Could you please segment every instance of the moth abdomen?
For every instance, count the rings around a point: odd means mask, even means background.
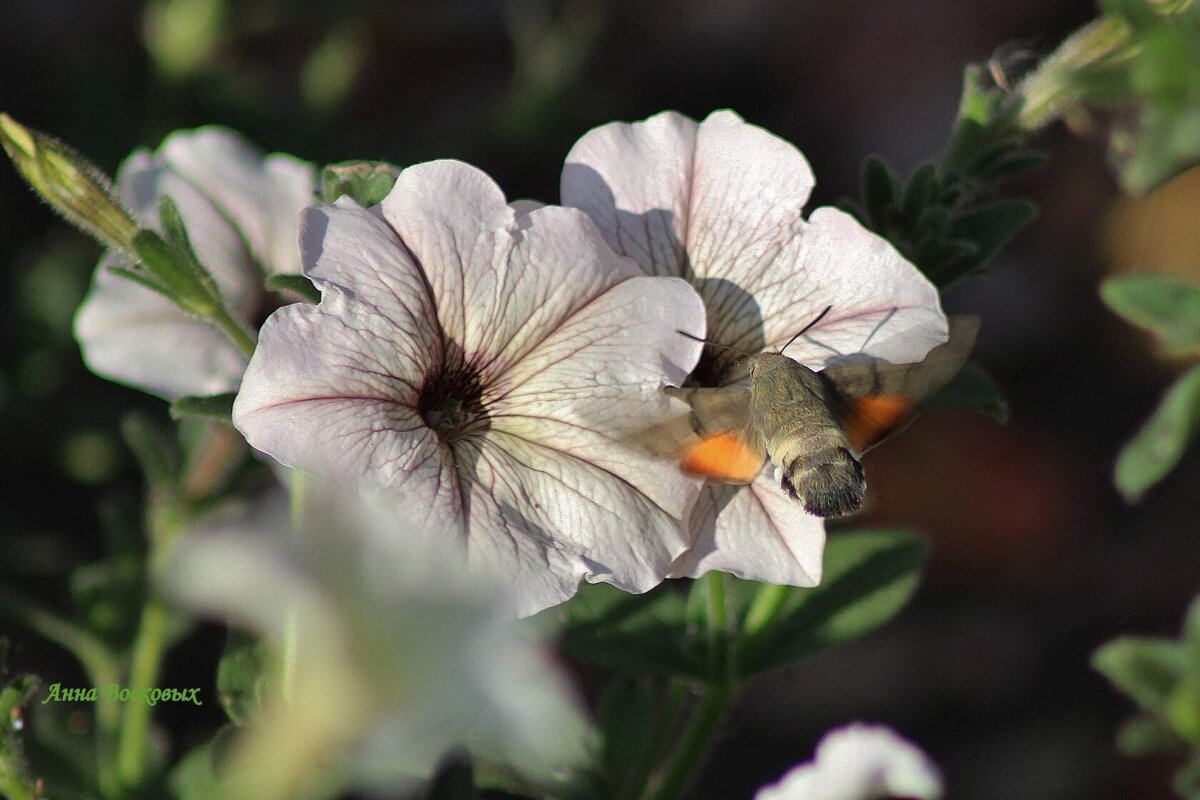
[[[846,447],[836,446],[804,453],[784,466],[782,470],[781,486],[794,499],[802,503],[808,512],[821,517],[840,517],[856,512],[863,506],[866,484],[862,465]]]

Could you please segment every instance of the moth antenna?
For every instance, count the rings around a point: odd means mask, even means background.
[[[797,339],[804,334],[822,320],[832,309],[832,305],[825,308],[820,314],[806,325],[796,334],[779,350],[780,355]]]
[[[676,332],[681,335],[694,341],[708,345],[714,346],[729,350],[739,354],[747,358],[753,359],[754,356],[736,348],[716,342],[701,338],[681,330],[676,329]]]

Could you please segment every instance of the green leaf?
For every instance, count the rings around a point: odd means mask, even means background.
[[[863,198],[866,213],[873,229],[887,236],[900,192],[898,180],[880,158],[873,156],[866,159],[863,166]]]
[[[972,242],[978,249],[974,257],[949,274],[939,276],[938,285],[944,286],[985,265],[1003,246],[1036,217],[1037,211],[1033,203],[1023,200],[997,200],[956,216],[953,225],[954,237]]]
[[[265,644],[255,637],[241,632],[230,631],[217,673],[217,689],[221,704],[231,721],[238,726],[246,725],[258,715],[270,687],[271,657]]]
[[[1174,467],[1182,457],[1200,425],[1200,365],[1188,371],[1169,388],[1158,407],[1140,430],[1124,447],[1118,457],[1115,469],[1115,484],[1128,502],[1138,502],[1145,492],[1164,478]]]
[[[826,545],[824,573],[820,586],[812,588],[793,588],[772,622],[753,643],[748,642],[742,653],[742,671],[748,673],[783,666],[865,635],[895,616],[906,604],[917,587],[921,568],[926,558],[926,545],[920,538],[904,532],[884,530],[857,530],[831,535]],[[743,589],[757,587],[743,582]]]
[[[1132,757],[1179,750],[1185,745],[1176,732],[1158,716],[1150,714],[1141,714],[1124,723],[1117,731],[1117,748],[1124,755]]]
[[[560,651],[572,658],[637,674],[678,675],[702,676],[704,672],[703,631],[688,627],[686,599],[669,582],[647,594],[631,595],[606,584],[584,584],[572,600],[552,611],[561,617],[564,627],[559,643]]]
[[[1200,350],[1200,287],[1171,277],[1141,275],[1111,278],[1101,284],[1100,295],[1109,308],[1128,321],[1155,334],[1172,353],[1181,354]]]
[[[939,408],[976,411],[982,412],[1003,425],[1009,418],[1009,405],[992,379],[985,371],[971,364],[966,364],[951,381],[926,401],[925,408]]]
[[[1184,651],[1179,643],[1166,639],[1131,637],[1122,637],[1104,645],[1092,655],[1091,666],[1106,677],[1119,690],[1128,695],[1145,710],[1160,713],[1164,711],[1171,694],[1185,671]]]
[[[275,292],[290,293],[296,294],[313,303],[319,302],[321,298],[320,292],[310,280],[302,275],[290,274],[278,274],[267,277],[265,284],[267,289]]]
[[[229,422],[231,418],[233,405],[236,398],[236,393],[232,392],[209,396],[184,396],[172,402],[169,409],[172,419],[179,420],[188,417],[200,417],[216,419]]]

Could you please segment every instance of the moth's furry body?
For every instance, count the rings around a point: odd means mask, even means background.
[[[866,483],[858,456],[912,419],[920,401],[948,382],[961,367],[973,344],[979,323],[973,318],[951,318],[949,341],[931,350],[921,363],[896,364],[861,354],[845,356],[819,373],[780,353],[769,352],[750,357],[750,386],[667,388],[667,393],[686,402],[691,411],[634,434],[630,441],[658,456],[678,458],[683,470],[725,483],[749,483],[759,475],[767,458],[779,469],[781,488],[813,514],[824,517],[844,516],[858,511],[863,506]]]
[[[810,513],[825,517],[843,516],[857,511],[863,504],[866,484],[862,466],[852,453],[842,427],[833,416],[840,400],[835,391],[820,374],[785,356],[766,352],[754,359],[751,369],[750,406],[751,418],[758,421],[758,436],[765,453],[781,472],[781,486],[792,498],[801,502]]]

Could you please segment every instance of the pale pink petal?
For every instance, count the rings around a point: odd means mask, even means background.
[[[300,211],[315,202],[315,167],[291,156],[279,154],[266,156],[237,133],[219,126],[207,126],[194,130],[177,132],[167,137],[159,152],[165,163],[206,192],[240,229],[255,256],[268,273],[300,273],[300,259],[297,245]]]
[[[781,489],[770,464],[749,486],[711,484],[705,487],[693,510],[690,523],[695,540],[691,548],[672,565],[671,577],[698,577],[710,571],[725,571],[745,579],[782,585],[815,586],[820,582],[825,534],[824,520],[808,513]]]
[[[169,399],[187,395],[212,395],[236,390],[247,358],[230,340],[207,324],[186,314],[161,294],[107,271],[107,265],[117,263],[128,266],[124,259],[110,254],[101,263],[95,274],[91,288],[75,319],[75,335],[88,368],[97,374]]]

